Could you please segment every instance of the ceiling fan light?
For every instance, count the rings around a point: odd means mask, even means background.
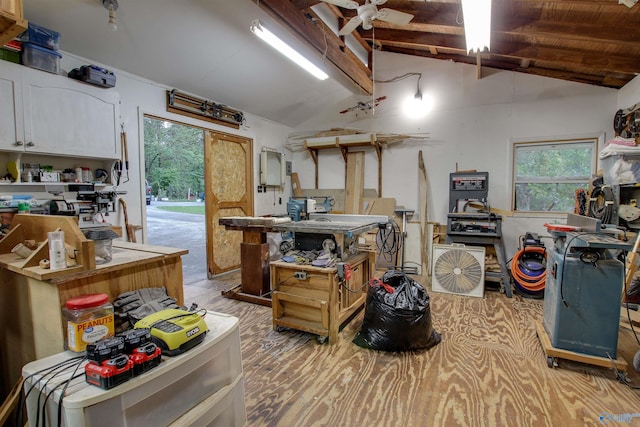
[[[328,78],[327,74],[296,51],[264,27],[259,20],[254,20],[250,28],[253,33],[305,70],[320,80],[324,80]]]
[[[462,4],[466,44],[466,48],[468,53],[474,52],[479,53],[485,50],[490,50],[491,16],[491,0],[462,0]]]

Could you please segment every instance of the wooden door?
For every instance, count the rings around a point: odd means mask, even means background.
[[[209,131],[205,131],[205,191],[207,243],[207,264],[208,278],[240,267],[240,244],[242,240],[242,232],[225,230],[224,226],[219,225],[219,218],[230,216],[253,216],[253,169],[252,164],[253,156],[251,139]]]

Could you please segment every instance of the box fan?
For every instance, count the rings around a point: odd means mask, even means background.
[[[485,248],[476,246],[467,246],[459,244],[448,245],[438,244],[434,244],[433,249],[432,290],[438,292],[477,297],[483,297],[484,290],[485,262]]]

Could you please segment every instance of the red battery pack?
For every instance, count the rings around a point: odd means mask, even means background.
[[[125,382],[133,377],[134,369],[134,364],[128,355],[121,354],[113,358],[103,361],[100,365],[90,361],[85,367],[85,379],[87,383],[100,387],[104,389],[109,389]]]
[[[150,342],[134,349],[130,355],[130,359],[133,363],[133,375],[137,376],[159,365],[162,353],[161,349],[154,343]]]

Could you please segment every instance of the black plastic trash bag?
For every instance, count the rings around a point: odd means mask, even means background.
[[[441,342],[441,336],[433,329],[430,310],[430,299],[424,287],[401,271],[386,271],[380,281],[374,281],[368,289],[363,324],[361,329],[353,339],[353,343],[361,347],[377,350],[390,351],[404,351],[430,348]]]

